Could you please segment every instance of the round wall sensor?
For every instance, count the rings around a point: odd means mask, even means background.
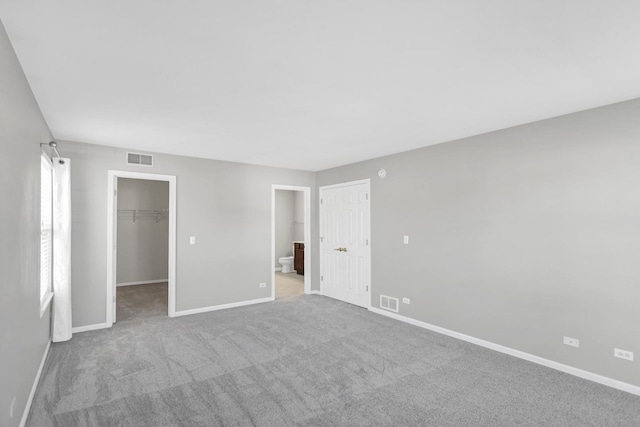
[[[385,178],[386,174],[386,170],[384,169],[380,169],[378,172],[378,176],[381,178]]]

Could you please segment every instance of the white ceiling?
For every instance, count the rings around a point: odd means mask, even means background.
[[[423,1],[393,0],[230,0],[222,1],[134,0],[89,1],[85,0],[0,0],[0,14],[54,138],[161,152],[315,171],[634,98],[640,97],[640,1],[598,0],[453,0]]]

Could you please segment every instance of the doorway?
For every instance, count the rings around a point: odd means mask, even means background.
[[[368,179],[335,185],[320,187],[320,273],[322,294],[339,300],[366,308],[370,307],[371,250],[370,245],[370,182]]]
[[[310,187],[306,187],[283,185],[272,185],[272,247],[270,263],[272,270],[272,295],[274,299],[285,298],[310,293],[311,250],[310,245]]]
[[[175,316],[176,177],[171,176],[120,171],[108,171],[107,280],[107,323],[110,327],[118,320],[129,320],[133,318],[154,316],[166,314],[170,317]]]
[[[114,320],[121,321],[160,316],[167,316],[168,310],[168,227],[169,183],[165,181],[117,178],[117,186],[116,277],[116,315]]]

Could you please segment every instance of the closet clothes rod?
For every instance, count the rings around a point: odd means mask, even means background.
[[[169,213],[169,209],[155,210],[133,209],[118,209],[118,216],[119,218],[131,216],[134,224],[137,219],[155,219],[156,223],[168,217]]]

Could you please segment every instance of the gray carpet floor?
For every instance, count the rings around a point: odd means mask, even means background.
[[[121,286],[116,289],[116,318],[118,322],[132,320],[136,318],[160,316],[168,316],[168,286],[167,282],[159,282],[150,284],[126,286]]]
[[[70,342],[53,344],[36,393],[27,426],[343,426],[629,426],[640,425],[640,398],[550,369],[377,315],[351,305],[317,295],[304,295],[261,304],[171,319],[165,315],[121,321],[110,329],[79,333]]]

